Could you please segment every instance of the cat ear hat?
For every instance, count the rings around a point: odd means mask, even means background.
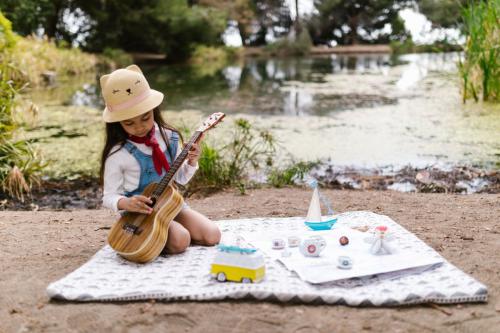
[[[151,89],[140,68],[136,65],[131,65],[123,69],[118,69],[109,74],[103,75],[100,79],[102,94],[106,106],[103,113],[103,118],[105,122],[110,123],[123,121],[138,116],[147,112],[158,106],[162,103],[164,96],[161,92]]]

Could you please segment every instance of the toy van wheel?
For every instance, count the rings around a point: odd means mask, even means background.
[[[252,280],[249,278],[242,278],[241,282],[244,283],[252,283]]]
[[[216,277],[219,282],[224,282],[226,281],[226,277],[225,273],[221,272],[219,273],[218,273]]]

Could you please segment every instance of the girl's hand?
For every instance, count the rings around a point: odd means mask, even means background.
[[[188,153],[188,158],[187,156],[188,162],[188,164],[192,166],[195,166],[199,159],[201,154],[201,150],[200,143],[204,136],[204,134],[202,134],[198,140],[197,141],[197,142],[192,145]]]
[[[130,212],[134,212],[146,214],[151,214],[154,210],[147,204],[152,204],[152,201],[148,197],[140,195],[136,195],[129,198],[123,198],[118,201],[118,209],[125,210]]]

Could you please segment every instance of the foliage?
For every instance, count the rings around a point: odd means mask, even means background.
[[[228,60],[228,55],[223,48],[211,47],[210,46],[198,45],[195,49],[192,55],[191,59],[191,63],[198,64],[205,64],[213,62],[219,62],[226,63]]]
[[[294,185],[297,180],[303,180],[305,175],[318,163],[313,162],[309,162],[299,161],[301,162],[296,162],[282,169],[278,168],[274,168],[269,172],[267,180],[270,185],[280,188],[284,186],[290,185]]]
[[[500,101],[500,0],[492,0],[494,1],[483,2],[472,4],[463,10],[465,29],[467,36],[467,41],[464,49],[465,53],[465,59],[459,63],[459,67],[463,85],[463,100],[473,97],[477,102],[480,98],[485,101]]]
[[[11,23],[0,11],[0,52],[2,52],[6,49],[10,48],[15,45],[16,39],[14,34],[12,31]]]
[[[45,166],[37,152],[26,140],[10,140],[0,137],[0,183],[3,191],[14,197],[24,200],[24,193],[29,193],[32,187],[39,183],[39,175]]]
[[[187,58],[191,53],[193,45],[198,44],[214,45],[221,44],[220,36],[226,26],[226,14],[211,8],[200,6],[188,6],[187,2],[182,0],[127,1],[119,0],[113,0],[104,2],[96,0],[94,1],[76,1],[77,7],[87,14],[94,23],[86,42],[85,48],[94,51],[100,51],[107,47],[123,49],[127,51],[135,51],[159,53],[165,53],[170,60],[174,61]]]
[[[244,45],[248,43],[248,37],[253,33],[252,25],[255,20],[255,1],[251,0],[198,0],[200,1],[195,1],[198,5],[212,8],[227,13],[227,19],[235,22],[239,30],[240,36]]]
[[[32,185],[38,181],[38,174],[44,166],[31,146],[27,141],[15,138],[14,133],[17,126],[14,116],[15,108],[19,90],[25,85],[17,69],[12,63],[13,58],[11,52],[14,45],[13,41],[15,38],[10,28],[10,23],[0,12],[0,44],[2,47],[0,50],[0,183],[1,191],[24,200],[24,193],[29,192]]]
[[[107,62],[113,65],[109,67],[116,68],[123,68],[133,63],[133,59],[131,55],[121,49],[107,47],[102,51],[102,56],[105,57]]]
[[[12,22],[14,26],[14,30],[21,35],[26,36],[32,34],[42,26],[49,37],[55,37],[57,30],[61,28],[59,22],[64,6],[69,1],[55,0],[0,0],[0,9]]]
[[[198,77],[212,76],[231,62],[243,57],[244,55],[243,49],[231,47],[213,47],[201,45],[197,45],[189,61]]]
[[[387,43],[395,35],[397,40],[407,35],[400,21],[398,11],[413,4],[412,0],[315,0],[314,2],[318,13],[313,14],[308,23],[308,28],[315,44],[322,43],[334,39],[340,44],[377,43]],[[381,33],[381,31],[386,25],[390,25],[392,29],[392,33]]]
[[[462,51],[462,46],[453,43],[449,43],[446,39],[441,41],[437,41],[431,44],[415,44],[411,38],[409,38],[403,41],[395,40],[390,42],[391,50],[392,48],[393,55],[412,53],[430,53],[451,52],[455,52]]]
[[[418,3],[419,11],[427,17],[433,24],[433,25],[445,28],[455,27],[459,27],[462,23],[462,16],[461,14],[462,10],[461,8],[466,5],[471,0],[419,0]]]
[[[271,34],[275,38],[280,38],[288,35],[292,26],[292,22],[289,9],[287,5],[287,1],[281,0],[268,0],[264,1],[255,1],[256,30],[248,37],[245,44],[253,46],[258,46],[267,44],[266,37],[267,34]]]
[[[238,118],[235,122],[235,128],[229,143],[219,148],[209,146],[207,143],[203,143],[201,154],[199,161],[199,170],[187,188],[188,193],[192,193],[200,190],[207,191],[217,190],[231,186],[237,186],[243,192],[247,182],[248,172],[250,168],[257,170],[267,166],[271,166],[273,162],[273,158],[276,151],[276,143],[274,137],[267,131],[260,131],[253,129],[248,120]]]
[[[297,39],[293,39],[289,37],[287,37],[280,39],[274,43],[266,46],[266,51],[273,55],[291,56],[294,55],[304,55],[308,54],[312,46],[312,41],[308,31],[304,29],[300,33]]]
[[[98,59],[94,56],[83,52],[76,48],[70,48],[68,49],[57,47],[55,43],[45,38],[40,38],[29,36],[28,37],[19,39],[12,51],[12,59],[15,66],[21,69],[25,81],[29,82],[31,87],[40,86],[44,84],[44,76],[47,72],[51,72],[60,77],[75,75],[79,75],[94,70]]]
[[[42,30],[44,34],[58,42],[65,41],[70,45],[79,44],[87,50],[94,51],[102,51],[107,48],[145,52],[166,53],[170,60],[186,59],[189,55],[194,44],[218,45],[222,44],[220,37],[226,26],[227,12],[220,11],[210,7],[194,5],[190,6],[186,0],[78,0],[68,1],[0,0],[0,7],[10,19],[14,20],[14,28],[20,33],[25,36]],[[64,20],[71,16],[76,24],[70,25]]]

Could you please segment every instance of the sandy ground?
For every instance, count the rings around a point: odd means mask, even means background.
[[[39,212],[8,211],[0,212],[0,236],[2,252],[0,259],[0,332],[263,332],[356,332],[361,331],[386,332],[497,332],[500,325],[500,195],[405,194],[396,192],[356,191],[326,191],[322,193],[334,202],[338,211],[369,210],[389,216],[417,235],[455,265],[489,287],[489,303],[442,306],[425,305],[399,308],[357,308],[342,306],[283,304],[249,301],[206,302],[69,303],[49,300],[45,293],[46,285],[81,266],[104,244],[107,231],[99,228],[112,226],[114,215],[104,210],[49,211]],[[294,189],[255,189],[244,196],[231,192],[220,193],[206,198],[189,200],[190,205],[214,219],[266,216],[290,216],[305,215],[310,197],[310,190]]]

